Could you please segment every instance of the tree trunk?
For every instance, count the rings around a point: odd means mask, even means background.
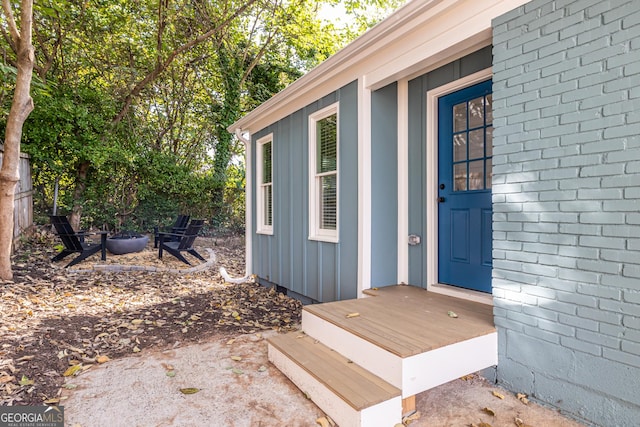
[[[239,118],[240,110],[241,85],[243,80],[243,61],[228,49],[226,45],[222,44],[218,51],[218,62],[221,69],[226,71],[222,76],[224,91],[223,103],[216,126],[216,141],[213,165],[214,169],[214,187],[212,191],[212,204],[213,218],[218,224],[226,220],[227,213],[225,209],[224,194],[227,178],[227,170],[232,157],[232,150],[233,136],[226,129]]]
[[[69,221],[74,230],[79,231],[80,229],[80,221],[82,214],[83,207],[82,202],[84,192],[86,188],[86,184],[90,163],[86,161],[80,164],[77,171],[76,179],[76,183],[73,196],[74,203]]]
[[[6,127],[3,159],[0,171],[0,279],[9,280],[13,278],[11,263],[11,251],[13,239],[14,219],[14,202],[15,188],[19,178],[20,146],[23,124],[34,107],[30,92],[30,87],[34,62],[34,49],[31,42],[32,10],[32,0],[21,0],[21,33],[18,32],[8,0],[3,0],[2,5],[11,34],[18,49],[17,54],[17,74],[15,91]]]

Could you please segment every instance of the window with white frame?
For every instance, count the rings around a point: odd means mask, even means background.
[[[309,239],[338,242],[338,197],[339,193],[338,166],[338,104],[336,103],[309,116],[309,169],[310,173],[309,184]]]
[[[261,138],[257,141],[257,198],[257,232],[263,234],[273,234],[273,139],[273,133]]]

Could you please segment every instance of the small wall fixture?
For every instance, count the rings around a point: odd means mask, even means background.
[[[412,246],[415,246],[420,244],[421,242],[421,237],[418,235],[413,234],[408,236],[408,244]]]

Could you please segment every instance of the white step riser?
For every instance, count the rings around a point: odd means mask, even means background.
[[[403,359],[331,323],[303,310],[302,317],[302,327],[304,332],[329,347],[398,388],[402,390],[403,397],[408,397],[440,385],[467,374],[475,372],[498,364],[497,347],[497,332]]]
[[[365,409],[358,412],[300,366],[272,345],[268,345],[268,359],[302,391],[308,395],[315,404],[327,414],[341,427],[389,427],[401,422],[402,400],[400,396]]]
[[[353,334],[303,309],[302,314],[302,328],[305,333],[372,373],[376,375],[397,388],[402,389],[403,370],[401,358],[376,345]]]
[[[493,366],[498,364],[497,333],[490,334],[437,349],[404,359],[403,368],[402,394],[405,398],[422,392],[474,372]]]

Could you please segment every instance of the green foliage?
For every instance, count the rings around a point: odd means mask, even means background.
[[[66,214],[79,205],[83,212],[82,225],[147,231],[157,224],[170,224],[179,212],[210,219],[217,228],[244,229],[244,182],[243,146],[226,129],[246,112],[252,110],[332,54],[379,19],[375,12],[395,7],[399,0],[350,0],[340,6],[356,20],[342,27],[322,20],[317,13],[324,5],[341,4],[336,0],[294,0],[287,2],[271,0],[229,0],[224,2],[179,0],[168,1],[146,0],[100,0],[84,2],[42,0],[34,5],[34,38],[36,62],[32,95],[36,106],[24,127],[22,149],[31,155],[34,175],[36,217],[45,221],[52,210],[55,182],[59,182],[58,211]],[[5,38],[0,38],[0,47],[4,54],[0,63],[0,124],[6,118],[15,77],[14,61]],[[228,19],[237,9],[246,7],[236,18]],[[193,43],[206,33],[210,36]]]

